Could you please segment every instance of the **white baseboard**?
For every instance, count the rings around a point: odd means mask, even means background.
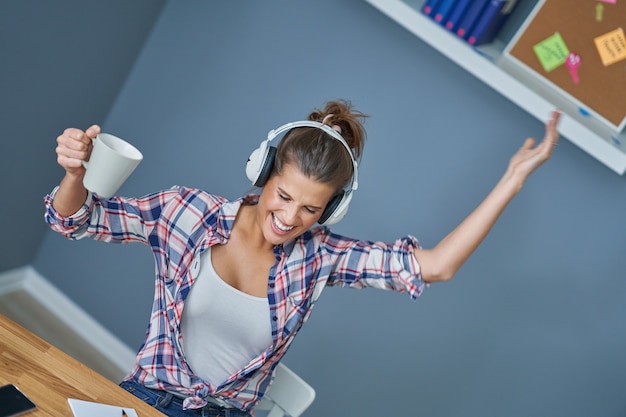
[[[135,353],[125,344],[36,271],[33,267],[27,266],[0,274],[0,312],[111,380],[117,384],[134,366]]]

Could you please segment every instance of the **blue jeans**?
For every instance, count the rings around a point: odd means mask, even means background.
[[[150,389],[134,381],[123,381],[120,386],[138,398],[157,409],[159,411],[170,417],[195,417],[199,416],[206,417],[250,417],[250,413],[234,408],[225,408],[210,404],[202,408],[198,409],[183,410],[182,403],[182,399],[164,391]]]

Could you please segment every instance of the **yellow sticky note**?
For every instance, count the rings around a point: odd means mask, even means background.
[[[564,64],[570,52],[561,35],[558,32],[533,46],[534,51],[544,69],[548,72]]]
[[[626,38],[622,28],[617,29],[595,38],[594,41],[604,67],[626,58]]]

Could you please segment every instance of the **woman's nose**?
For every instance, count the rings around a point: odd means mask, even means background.
[[[298,209],[295,205],[291,205],[285,209],[285,221],[289,223],[289,225],[294,225],[297,218]]]

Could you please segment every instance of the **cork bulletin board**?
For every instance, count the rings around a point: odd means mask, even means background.
[[[531,14],[510,43],[505,53],[519,61],[538,76],[543,77],[558,87],[580,103],[581,109],[590,110],[590,114],[596,114],[611,127],[620,131],[624,129],[626,120],[626,0],[540,0]]]

